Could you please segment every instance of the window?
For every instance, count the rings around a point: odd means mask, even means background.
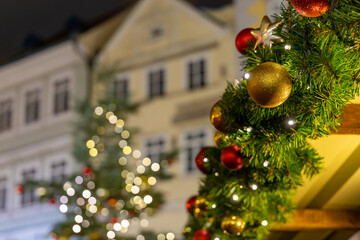
[[[164,30],[163,32],[163,28],[159,27],[154,27],[156,28],[152,28],[150,31],[150,33],[151,39],[155,39],[160,38],[163,34]]]
[[[129,82],[127,78],[120,78],[122,79],[115,80],[114,83],[114,95],[116,99],[120,101],[124,101],[128,100],[129,94]]]
[[[25,190],[24,191],[21,195],[21,206],[24,207],[33,205],[36,201],[35,191],[34,187],[27,187],[23,189]],[[24,182],[28,181],[35,180],[36,170],[33,168],[29,170],[24,170],[22,173],[22,178]]]
[[[66,166],[67,164],[65,160],[61,160],[63,161],[52,163],[51,166],[51,180],[52,182],[61,183],[65,180],[66,174]]]
[[[153,162],[161,163],[160,162],[162,156],[161,155],[165,153],[166,149],[166,141],[164,137],[160,136],[159,137],[155,137],[147,139],[145,142],[144,146],[145,156],[151,159],[152,163]]]
[[[40,91],[38,90],[34,90],[26,93],[26,98],[25,117],[25,122],[28,123],[34,122],[39,120],[40,116]]]
[[[197,169],[195,163],[195,159],[197,155],[202,148],[206,146],[207,142],[207,131],[203,130],[199,130],[195,131],[190,131],[184,134],[183,156],[185,167],[186,172],[192,172]]]
[[[148,96],[149,98],[153,98],[159,96],[164,96],[165,94],[165,74],[163,69],[158,69],[160,70],[149,72],[148,77],[148,91],[149,89]]]
[[[7,179],[5,178],[1,178],[0,181],[0,212],[2,212],[6,211],[6,206],[7,190]]]
[[[0,132],[2,132],[11,128],[12,116],[12,101],[11,99],[7,99],[0,102]]]
[[[189,90],[191,90],[205,87],[207,83],[206,74],[206,62],[203,58],[199,60],[195,61],[190,61],[187,66],[188,76],[187,86]]]
[[[69,109],[69,80],[67,79],[66,79],[59,81],[55,82],[55,86],[54,105],[54,113],[56,114],[68,111]]]

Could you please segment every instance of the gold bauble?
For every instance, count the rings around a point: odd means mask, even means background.
[[[220,105],[222,101],[220,100],[215,103],[215,104],[212,108],[210,114],[210,120],[213,126],[218,130],[222,132],[224,132],[226,131],[228,127],[225,122],[223,115],[223,110],[220,106]]]
[[[271,108],[276,107],[280,105],[286,101],[290,95],[292,87],[291,78],[286,69],[282,65],[275,63],[271,62],[267,62],[259,65],[251,71],[247,84],[247,89],[250,96],[256,103],[265,108]]]
[[[233,235],[240,235],[243,230],[244,230],[245,226],[245,221],[238,216],[234,215],[229,215],[224,217],[221,223],[221,227],[223,231],[227,233]]]
[[[219,131],[216,131],[214,136],[214,140],[217,146],[218,147],[219,147],[223,144],[225,143],[225,139],[226,135],[223,133]]]
[[[202,210],[206,210],[207,207],[209,203],[205,197],[199,196],[196,199],[195,204],[195,208],[198,208]]]

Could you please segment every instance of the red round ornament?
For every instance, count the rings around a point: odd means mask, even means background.
[[[83,174],[88,175],[92,173],[92,171],[91,167],[87,166],[83,168]]]
[[[249,47],[249,42],[254,41],[256,41],[255,37],[251,34],[251,30],[254,30],[251,28],[247,28],[240,31],[236,37],[235,43],[236,47],[241,54],[246,54],[246,52]]]
[[[195,161],[196,165],[200,171],[206,174],[208,174],[209,173],[207,169],[205,168],[204,163],[205,162],[207,158],[204,157],[205,152],[208,150],[208,147],[205,147],[200,150],[200,151],[197,155],[195,159]]]
[[[23,194],[24,192],[24,187],[21,185],[17,185],[15,188],[17,193],[19,194]]]
[[[204,229],[199,229],[201,230],[196,231],[194,235],[193,236],[193,240],[210,240],[211,236],[209,232],[208,231]]]
[[[56,204],[56,200],[54,198],[50,198],[52,199],[49,199],[49,204],[54,205]]]
[[[242,158],[241,152],[238,146],[236,145],[232,145],[228,147],[227,147],[222,150],[221,157],[222,164],[227,168],[233,170],[240,170],[244,165]]]
[[[331,5],[329,1],[327,0],[291,0],[291,4],[298,13],[303,16],[310,17],[317,17],[325,13],[329,10]]]
[[[193,197],[189,198],[186,204],[186,208],[188,212],[192,214],[195,207],[195,204],[197,196],[191,196]]]

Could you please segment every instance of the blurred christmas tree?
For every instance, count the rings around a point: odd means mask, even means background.
[[[138,150],[131,147],[130,140],[130,131],[125,128],[125,115],[135,110],[136,105],[130,105],[125,101],[118,101],[111,93],[94,108],[87,101],[79,105],[79,121],[76,127],[73,154],[82,172],[73,173],[66,182],[58,181],[26,182],[18,186],[18,191],[21,195],[26,191],[35,191],[40,200],[59,205],[59,210],[66,215],[65,221],[58,223],[53,229],[52,237],[59,240],[74,239],[94,240],[111,239],[126,239],[124,235],[133,224],[136,232],[141,227],[146,227],[148,223],[147,217],[154,214],[163,201],[163,195],[153,190],[152,186],[156,184],[157,180],[170,178],[165,169],[160,167],[159,163],[153,162]],[[162,160],[173,158],[175,153],[170,153],[162,156]],[[148,239],[154,239],[154,234],[144,232]],[[134,236],[127,239],[135,239]]]
[[[201,240],[254,239],[265,239],[268,232],[267,225],[286,221],[293,210],[292,196],[297,188],[302,184],[303,176],[310,178],[321,170],[322,163],[321,158],[307,141],[328,135],[340,125],[339,117],[345,104],[359,94],[360,68],[359,54],[360,40],[360,0],[354,0],[308,0],[292,0],[282,7],[281,15],[275,16],[278,22],[273,22],[265,15],[259,29],[245,29],[239,33],[236,39],[236,45],[239,51],[248,57],[244,60],[245,79],[229,84],[220,101],[215,104],[210,114],[211,122],[218,131],[215,136],[217,147],[202,149],[196,158],[196,164],[205,175],[200,188],[199,195],[189,199],[186,207],[190,214],[188,225],[183,229],[187,239]]]

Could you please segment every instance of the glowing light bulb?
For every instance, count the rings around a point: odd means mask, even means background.
[[[250,77],[250,73],[245,73],[244,76],[245,79],[249,79]]]

